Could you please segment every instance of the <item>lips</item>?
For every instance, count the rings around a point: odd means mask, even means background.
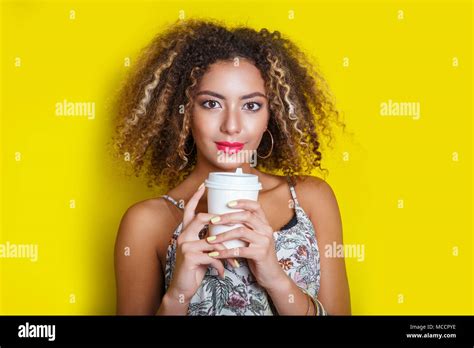
[[[236,142],[215,142],[218,150],[223,151],[226,153],[230,153],[230,154],[239,152],[240,151],[241,151],[244,146],[244,143]]]

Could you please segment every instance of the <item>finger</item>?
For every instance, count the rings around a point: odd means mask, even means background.
[[[227,213],[219,215],[220,219],[217,221],[211,223],[218,225],[235,224],[239,223],[244,224],[250,228],[261,234],[268,234],[273,233],[272,228],[268,225],[262,222],[256,215],[249,211],[242,211],[235,212]]]
[[[181,248],[181,252],[186,253],[196,253],[209,252],[217,250],[226,250],[227,248],[222,244],[218,243],[214,244],[210,244],[204,239],[200,240],[183,242],[180,247]],[[240,267],[238,261],[232,258],[228,260],[230,265],[234,268]]]
[[[216,238],[210,237],[207,238],[208,243],[212,244],[217,243],[221,243],[228,240],[239,239],[244,241],[250,243],[261,245],[266,237],[244,226],[241,226],[219,234],[214,237]]]
[[[195,253],[202,252],[206,252],[210,251],[217,250],[217,245],[213,245],[209,243],[204,239],[201,240],[185,241],[180,244],[181,251],[184,253],[186,252]]]
[[[227,203],[228,206],[234,209],[242,209],[247,210],[253,213],[265,223],[269,224],[266,218],[266,216],[259,202],[257,201],[245,199],[241,199],[237,200],[231,201]]]
[[[205,191],[205,186],[203,182],[201,185],[193,195],[186,205],[185,206],[183,218],[183,228],[184,228],[191,222],[195,215],[195,210],[200,199],[204,193]]]
[[[240,265],[236,259],[232,258],[231,258],[227,260],[230,265],[234,268],[239,268],[240,266]],[[225,246],[225,245],[218,243],[215,244],[209,244],[210,246],[214,246],[216,250],[220,251],[228,249]]]
[[[197,213],[193,218],[183,230],[177,239],[182,242],[189,241],[196,241],[200,239],[199,236],[200,231],[207,225],[209,224],[211,217],[212,219],[215,215],[210,214],[206,213]]]
[[[210,265],[215,268],[218,272],[219,276],[222,278],[224,278],[225,269],[223,264],[222,261],[212,257],[208,256],[208,254],[203,253],[199,253],[195,255],[195,259],[198,265]]]
[[[225,259],[234,257],[235,258],[243,258],[252,259],[256,260],[259,256],[259,252],[260,252],[259,248],[253,247],[235,247],[237,248],[228,249],[220,251],[215,251],[207,254],[208,256],[213,258],[220,259]]]

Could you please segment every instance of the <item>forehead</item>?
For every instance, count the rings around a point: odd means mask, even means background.
[[[198,89],[203,90],[203,89],[230,94],[243,94],[256,91],[265,92],[264,81],[259,69],[248,60],[240,58],[237,67],[233,60],[225,61],[219,61],[211,65],[201,79]]]

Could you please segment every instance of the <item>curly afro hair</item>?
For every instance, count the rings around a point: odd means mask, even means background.
[[[240,26],[229,28],[214,20],[190,19],[174,23],[156,36],[141,53],[120,90],[117,101],[116,127],[112,142],[115,154],[120,158],[128,158],[137,177],[145,168],[149,186],[174,187],[187,177],[196,163],[196,150],[190,129],[194,96],[198,83],[211,64],[223,60],[233,60],[237,57],[248,59],[259,69],[263,78],[268,99],[270,116],[268,127],[274,138],[274,147],[269,157],[258,161],[257,169],[267,172],[279,172],[292,178],[296,175],[309,175],[315,167],[327,172],[321,165],[321,137],[327,138],[328,145],[331,140],[331,126],[333,122],[345,126],[339,120],[339,114],[325,81],[305,54],[292,42],[277,31],[271,32],[265,28],[258,31],[251,28]],[[258,149],[258,153],[269,153],[271,146],[268,137],[263,137]]]

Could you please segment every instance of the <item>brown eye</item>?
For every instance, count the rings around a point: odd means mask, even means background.
[[[247,110],[255,112],[259,110],[261,108],[261,104],[259,103],[253,102],[249,102],[244,105],[244,109]]]
[[[221,106],[220,105],[219,102],[218,102],[214,100],[206,100],[205,102],[200,105],[204,106],[206,108],[210,109],[214,109]]]

